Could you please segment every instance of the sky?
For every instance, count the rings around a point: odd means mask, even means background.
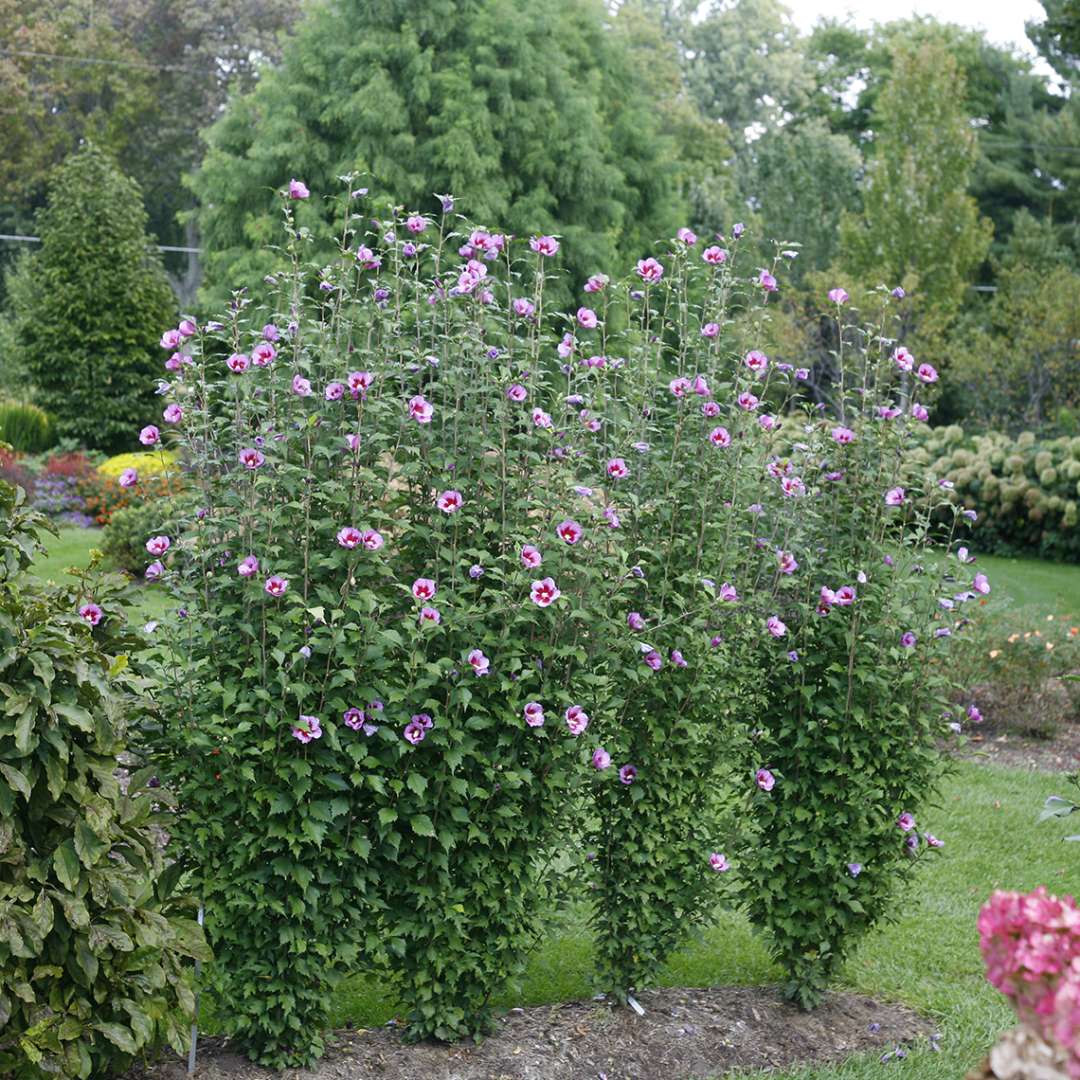
[[[1030,55],[1035,53],[1026,37],[1024,25],[1027,20],[1042,21],[1046,14],[1038,0],[785,0],[801,30],[808,30],[820,17],[827,16],[843,19],[849,12],[858,26],[868,26],[875,22],[886,22],[914,15],[930,15],[939,20],[984,30],[991,42],[1001,45],[1012,45]]]

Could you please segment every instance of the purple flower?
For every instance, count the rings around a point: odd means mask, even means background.
[[[414,746],[423,741],[427,733],[425,726],[414,719],[409,722],[406,726],[403,733],[405,739]]]
[[[654,649],[650,649],[644,652],[643,659],[645,664],[655,671],[659,671],[663,665],[663,659],[660,653]]]
[[[847,863],[847,869],[850,875],[854,878],[858,877],[862,870],[862,864],[857,862]]]
[[[318,739],[323,735],[319,719],[315,716],[300,714],[299,721],[292,729],[293,737],[305,744]]]
[[[630,629],[636,632],[643,630],[646,624],[642,615],[639,612],[633,611],[627,614],[627,624]]]
[[[638,774],[638,769],[632,764],[626,764],[619,768],[619,778],[621,783],[625,785],[629,785],[633,783]]]
[[[901,635],[900,642],[901,646],[905,648],[913,648],[917,642],[917,636],[911,631],[906,631]]]
[[[591,762],[594,768],[599,771],[603,771],[610,767],[611,763],[611,758],[609,753],[602,747],[598,747],[594,751],[591,758]]]
[[[730,869],[730,865],[724,854],[717,852],[712,852],[709,857],[709,863],[711,867],[715,872],[720,873],[726,872]]]
[[[904,832],[909,832],[914,828],[916,823],[913,815],[909,812],[905,811],[899,815],[896,823],[898,828]]]
[[[97,627],[103,616],[103,610],[95,603],[89,602],[79,608],[78,613],[91,627]]]
[[[771,771],[765,768],[759,768],[755,775],[755,781],[760,790],[767,792],[771,792],[775,785],[775,778]]]
[[[145,571],[144,576],[147,581],[156,581],[165,573],[165,566],[159,561],[155,561],[148,565]]]
[[[544,709],[540,703],[534,701],[526,704],[523,711],[526,724],[531,727],[538,727],[543,726],[545,720]]]
[[[310,192],[306,185],[302,181],[292,178],[288,185],[288,195],[291,200],[304,200],[309,198]]]
[[[589,723],[589,716],[581,706],[577,705],[572,705],[565,711],[565,718],[569,731],[575,736],[580,736],[586,729]]]

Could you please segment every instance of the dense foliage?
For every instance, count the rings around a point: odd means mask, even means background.
[[[138,643],[126,625],[118,586],[89,573],[65,587],[42,586],[28,572],[43,521],[26,509],[24,493],[0,483],[0,776],[0,1073],[15,1080],[104,1076],[165,1041],[182,1051],[194,1003],[185,958],[209,959],[204,940],[183,901],[173,894],[180,866],[165,867],[160,839],[170,799],[144,768],[119,783],[117,756],[124,750],[129,728],[142,714],[139,689],[127,674],[127,655]]]
[[[54,416],[57,435],[77,438],[88,446],[105,449],[120,444],[133,418],[152,396],[153,354],[162,324],[173,317],[174,300],[158,258],[148,247],[146,216],[138,186],[121,174],[106,154],[89,145],[71,156],[55,174],[48,205],[38,214],[37,225],[43,242],[30,258],[20,261],[20,274],[34,283],[32,289],[15,289],[14,333],[19,359],[33,381],[36,401]]]
[[[55,440],[51,418],[45,411],[35,405],[22,403],[0,403],[0,440],[12,446],[15,451],[35,453],[48,449]]]

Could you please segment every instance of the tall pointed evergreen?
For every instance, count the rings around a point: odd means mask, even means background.
[[[266,72],[253,92],[234,101],[209,134],[210,151],[191,184],[198,198],[209,288],[219,293],[260,279],[268,265],[258,246],[276,235],[275,193],[294,176],[303,177],[315,196],[340,192],[339,175],[357,170],[371,175],[370,186],[421,212],[438,208],[432,192],[451,192],[469,218],[520,234],[547,232],[562,235],[564,257],[579,277],[611,266],[616,258],[642,255],[649,242],[678,225],[672,156],[655,120],[652,99],[622,35],[612,32],[601,0],[336,0],[310,9],[286,48],[281,65]],[[316,196],[300,209],[299,221],[332,236],[330,204]]]

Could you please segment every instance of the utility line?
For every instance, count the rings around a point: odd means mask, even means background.
[[[208,74],[221,74],[219,69],[160,64],[147,62],[120,60],[98,57],[78,56],[67,54],[58,54],[36,51],[0,48],[0,56],[20,57],[38,59],[56,60],[79,64],[95,64],[149,70],[185,72]]]
[[[170,252],[194,254],[201,254],[203,250],[199,248],[165,245],[155,245],[158,251],[163,252]],[[41,243],[41,239],[35,236],[12,234],[0,234],[0,241]]]

